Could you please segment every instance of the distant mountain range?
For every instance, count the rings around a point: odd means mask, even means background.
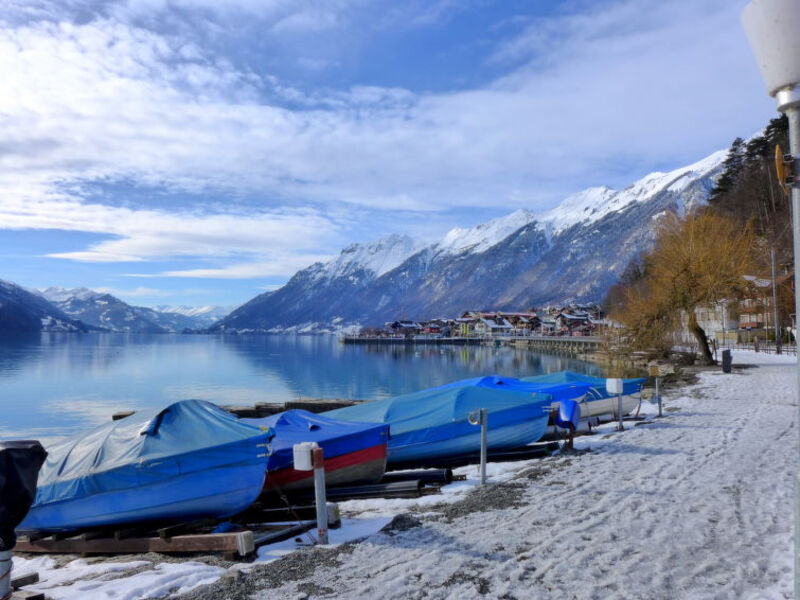
[[[185,306],[174,307],[160,306],[151,308],[130,305],[110,294],[82,288],[68,289],[57,287],[50,287],[39,293],[66,314],[87,324],[110,331],[134,333],[165,333],[204,329],[231,310],[223,307],[210,306],[197,308]]]
[[[53,286],[42,291],[28,290],[13,283],[0,280],[0,331],[103,331],[133,333],[167,333],[203,330],[230,310],[223,307],[185,307],[157,307],[153,308],[132,306],[110,294],[82,288],[68,289]]]
[[[370,243],[348,245],[335,260],[315,264],[296,273],[284,287],[259,295],[210,327],[211,332],[314,332],[335,331],[347,326],[376,325],[401,317],[421,319],[455,315],[461,311],[481,309],[516,310],[553,303],[599,301],[633,258],[653,244],[655,222],[668,210],[681,214],[699,204],[705,203],[727,153],[722,150],[694,164],[666,173],[654,172],[619,192],[607,187],[590,188],[566,198],[558,207],[539,215],[523,209],[470,229],[455,228],[435,244],[423,244],[405,235],[395,235]]]

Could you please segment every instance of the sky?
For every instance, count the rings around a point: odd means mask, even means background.
[[[601,185],[623,188],[650,172],[684,166],[759,130],[775,114],[738,20],[746,0],[373,0],[0,0],[0,278],[33,288],[82,286],[108,291],[133,304],[237,305],[285,283],[297,270],[337,255],[341,247],[399,232],[434,241],[456,226],[469,227],[522,208],[541,213],[578,190]]]

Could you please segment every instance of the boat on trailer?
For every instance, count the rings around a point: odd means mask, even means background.
[[[329,411],[324,415],[339,420],[388,424],[390,432],[388,451],[388,464],[435,463],[437,459],[473,453],[480,448],[480,428],[470,423],[469,414],[483,408],[488,410],[487,446],[489,450],[515,449],[538,441],[546,431],[552,407],[557,400],[570,400],[583,396],[589,385],[577,383],[548,385],[529,384],[513,378],[489,376],[459,381],[418,392]]]
[[[389,426],[382,424],[341,421],[300,409],[296,409],[258,419],[244,418],[243,422],[256,426],[268,428],[276,433],[271,442],[271,451],[264,487],[265,494],[271,491],[292,491],[313,486],[313,471],[301,471],[293,469],[293,445],[304,442],[316,442],[323,450],[326,480],[326,486],[338,486],[375,483],[384,475],[386,467]]]
[[[237,514],[250,506],[261,493],[268,462],[268,445],[274,431],[245,423],[210,402],[187,399],[157,411],[138,412],[47,448],[48,457],[40,472],[35,500],[27,516],[17,529],[22,532],[61,532],[145,522],[152,523],[182,522],[203,518],[224,518]]]
[[[585,384],[589,386],[585,397],[580,402],[582,419],[606,416],[614,419],[618,419],[618,398],[608,393],[606,389],[606,379],[566,370],[554,373],[522,378],[523,382],[538,384],[554,384],[577,383]],[[628,414],[637,408],[641,400],[641,391],[646,378],[623,379],[622,410],[623,415]]]

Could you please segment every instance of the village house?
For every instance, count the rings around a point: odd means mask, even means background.
[[[409,336],[418,334],[423,331],[423,327],[417,322],[405,320],[397,320],[399,321],[387,322],[385,325],[385,329],[396,336]]]
[[[498,312],[498,316],[502,316],[513,328],[512,334],[517,336],[522,335],[531,335],[537,328],[539,324],[539,319],[536,313],[532,312],[520,313],[516,313]]]
[[[560,312],[554,319],[556,325],[556,329],[562,334],[567,335],[589,335],[596,327],[591,318],[586,312],[580,312],[577,314],[566,312]]]

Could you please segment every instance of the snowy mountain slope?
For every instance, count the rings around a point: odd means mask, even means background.
[[[42,296],[50,301],[65,313],[86,323],[112,331],[130,333],[157,333],[180,332],[186,329],[196,329],[208,326],[212,321],[197,318],[181,314],[130,305],[110,294],[82,288],[67,289],[59,287],[50,287],[40,292]]]
[[[565,301],[600,301],[633,257],[652,244],[654,223],[665,210],[681,214],[706,200],[726,154],[724,150],[686,167],[663,173],[652,173],[619,192],[606,187],[592,188],[566,198],[558,207],[538,215],[522,210],[473,228],[452,230],[440,241],[425,247],[405,239],[391,261],[381,262],[382,253],[400,244],[397,236],[366,245],[355,244],[343,250],[341,256],[327,263],[318,263],[296,273],[283,288],[257,296],[214,325],[211,331],[330,331],[349,324],[374,325],[400,317],[423,319],[455,314],[468,309],[493,309],[512,310]]]
[[[515,212],[469,229],[455,228],[449,231],[441,241],[433,246],[432,250],[454,253],[467,251],[475,253],[484,252],[505,239],[511,234],[532,221],[536,220],[535,214],[524,209],[520,209]]]
[[[317,263],[319,267],[316,272],[316,278],[330,280],[340,277],[347,277],[360,275],[368,278],[379,277],[401,264],[420,249],[420,243],[405,235],[394,234],[385,238],[365,244],[355,243],[343,249],[338,257],[326,263]]]
[[[70,290],[50,287],[43,291],[42,295],[53,302],[56,306],[67,314],[84,322],[113,331],[131,333],[163,333],[167,331],[149,319],[135,308],[110,294],[92,291],[85,288],[78,288]]]
[[[212,322],[217,320],[229,314],[236,306],[225,306],[211,305],[196,307],[184,305],[173,306],[167,305],[158,305],[151,308],[159,312],[166,313],[179,314],[197,320],[202,320]]]
[[[609,214],[620,211],[635,202],[647,202],[658,194],[668,191],[679,193],[687,189],[695,181],[715,172],[727,155],[727,151],[719,151],[695,163],[666,173],[655,172],[648,175],[621,191],[616,191],[605,186],[587,189],[570,196],[556,207],[536,217],[537,221],[553,233],[560,233],[577,224],[589,225],[600,220]]]
[[[44,298],[8,281],[0,280],[0,332],[6,333],[15,332],[62,331],[75,331],[86,332],[92,328],[66,314]]]

